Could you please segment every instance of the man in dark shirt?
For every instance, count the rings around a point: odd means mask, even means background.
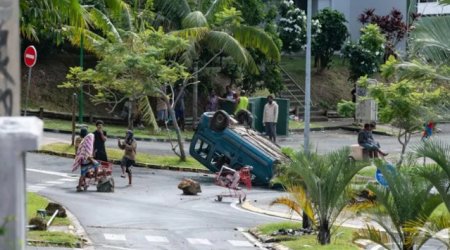
[[[93,133],[94,135],[94,159],[102,161],[107,161],[107,156],[105,146],[105,142],[107,138],[107,134],[106,131],[103,131],[103,121],[99,120],[96,123],[97,130]]]
[[[380,144],[374,140],[372,133],[372,131],[375,127],[375,125],[366,123],[365,125],[364,123],[364,129],[359,132],[358,137],[358,144],[368,151],[371,158],[378,157],[378,154],[381,154],[383,156],[389,155],[380,150]]]

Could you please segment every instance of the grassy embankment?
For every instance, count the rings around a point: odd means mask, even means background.
[[[31,244],[37,245],[52,246],[56,246],[75,247],[80,243],[80,238],[74,234],[63,232],[37,231],[27,231],[27,240],[29,240]],[[27,192],[27,218],[28,220],[36,216],[36,211],[39,209],[45,209],[48,204],[48,200],[45,198],[35,193]],[[56,217],[52,223],[52,226],[69,226],[71,223],[68,218],[60,218]],[[47,215],[44,220],[48,221],[50,219],[51,215]]]

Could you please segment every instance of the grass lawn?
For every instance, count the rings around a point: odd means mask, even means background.
[[[135,137],[146,138],[169,138],[176,139],[176,135],[175,131],[171,130],[169,132],[165,130],[161,130],[160,132],[154,132],[147,129],[143,129],[135,128],[133,131]],[[71,121],[62,120],[54,119],[43,119],[44,123],[44,128],[71,131],[72,127]],[[111,125],[105,124],[104,128],[108,135],[124,137],[128,128],[124,126],[115,125]],[[193,135],[193,131],[186,131],[182,133],[182,137],[190,139]],[[96,130],[95,124],[86,123],[88,126],[88,131],[92,132]]]
[[[136,156],[136,162],[141,163],[157,165],[166,166],[174,166],[184,168],[188,168],[207,169],[191,157],[187,157],[187,162],[181,162],[177,156],[167,156],[153,155],[141,153],[138,152]],[[61,153],[65,153],[74,154],[74,147],[69,144],[63,143],[51,143],[53,144],[44,145],[40,150],[46,150]],[[123,150],[108,148],[106,148],[109,160],[118,160],[122,159],[123,154]]]
[[[310,235],[295,237],[282,237],[281,244],[288,247],[293,250],[302,249],[337,250],[356,250],[360,248],[352,243],[352,234],[356,230],[347,228],[340,227],[332,236],[330,245],[323,246],[317,243],[317,235]],[[266,224],[258,227],[259,232],[268,235],[280,229],[299,228],[301,227],[301,223],[295,222],[282,222],[276,223]]]
[[[36,213],[38,209],[45,209],[49,203],[47,199],[35,193],[29,192],[27,192],[27,216],[28,220],[32,218],[32,217],[36,217]],[[52,225],[61,226],[66,226],[70,225],[70,220],[67,218],[63,218],[55,217],[54,222],[53,220]],[[51,215],[47,215],[46,220],[50,219]]]
[[[289,124],[288,125],[289,129],[304,129],[304,122],[295,121],[293,120],[289,120]],[[322,128],[325,127],[317,123],[313,122],[310,123],[310,128]]]
[[[77,236],[69,233],[61,232],[37,231],[27,231],[27,238],[31,244],[50,246],[57,246],[76,247],[80,240]],[[36,211],[41,208],[45,209],[48,203],[47,199],[35,193],[27,192],[27,218],[28,220],[36,216]],[[70,220],[66,218],[60,218],[56,217],[51,225],[58,226],[66,226],[70,225]],[[51,215],[49,215],[44,219],[49,220]]]

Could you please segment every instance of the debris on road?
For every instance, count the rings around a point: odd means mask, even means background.
[[[179,183],[178,188],[182,190],[184,195],[197,195],[197,193],[201,193],[201,187],[199,183],[191,179],[185,178]]]

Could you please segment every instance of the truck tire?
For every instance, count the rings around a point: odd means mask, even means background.
[[[221,131],[222,131],[229,126],[230,121],[230,117],[229,116],[225,111],[221,110],[219,110],[213,115],[210,126],[212,130],[220,132]]]
[[[243,126],[250,127],[251,129],[253,121],[253,117],[252,113],[247,110],[241,110],[237,112],[236,117],[237,120],[240,125],[245,125]]]
[[[97,188],[97,192],[114,192],[114,178],[113,180],[112,176],[104,176],[98,181]]]

